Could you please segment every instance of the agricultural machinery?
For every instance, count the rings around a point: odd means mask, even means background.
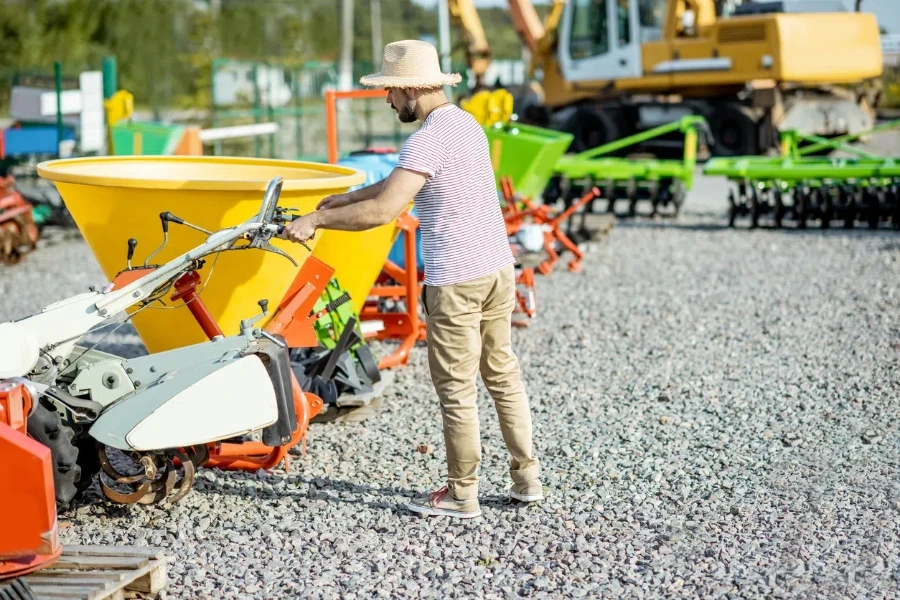
[[[889,222],[895,230],[900,230],[900,164],[896,159],[881,157],[848,144],[857,138],[883,130],[896,128],[900,121],[892,121],[862,133],[829,139],[787,131],[782,133],[782,155],[778,157],[751,156],[713,159],[705,165],[704,174],[725,176],[733,185],[728,195],[730,227],[734,227],[738,218],[749,217],[750,228],[758,228],[761,218],[771,215],[776,228],[781,228],[786,221],[793,221],[799,229],[806,228],[809,221],[818,221],[822,229],[830,228],[832,221],[838,221],[845,228],[853,228],[857,222],[866,223],[871,230]],[[853,158],[840,158],[814,155],[839,150],[857,156]]]
[[[39,230],[33,214],[33,206],[13,187],[14,179],[11,175],[0,180],[0,262],[11,264],[18,262],[26,251],[35,250],[39,237]]]
[[[645,202],[650,205],[649,216],[678,216],[685,200],[687,191],[691,191],[701,135],[706,146],[713,143],[706,120],[699,116],[686,116],[676,121],[578,153],[561,157],[554,167],[554,177],[545,193],[545,201],[551,203],[560,198],[568,208],[589,190],[597,186],[603,193],[597,198],[606,200],[606,212],[622,216],[637,216],[639,203]],[[682,160],[648,158],[639,156],[616,156],[628,148],[650,140],[679,133],[684,136]],[[596,199],[589,203],[582,212],[582,225],[578,231],[569,231],[570,235],[589,236],[584,227],[584,214],[595,210]],[[617,202],[627,202],[627,211],[621,215],[615,212]]]
[[[322,408],[321,399],[302,390],[292,370],[288,347],[316,343],[311,311],[333,271],[312,257],[307,258],[293,285],[264,330],[254,324],[269,313],[268,298],[258,299],[259,311],[240,320],[235,333],[225,335],[200,299],[199,274],[210,258],[230,253],[272,253],[298,266],[293,257],[270,243],[293,217],[287,209],[277,206],[282,185],[281,177],[270,181],[257,214],[241,223],[212,232],[167,212],[160,214],[164,241],[140,266],[132,266],[137,240],[128,240],[127,265],[107,286],[61,300],[24,319],[0,324],[0,386],[24,408],[29,435],[51,448],[55,463],[54,481],[58,505],[64,507],[91,483],[94,474],[99,472],[102,490],[109,500],[120,503],[177,501],[190,491],[196,470],[200,465],[235,468],[274,466],[304,436],[308,420]],[[172,302],[183,302],[210,340],[130,359],[121,358],[79,342],[99,328],[122,324],[144,311],[164,308],[171,293]],[[162,264],[151,264],[152,259],[166,247],[171,222],[204,233],[204,242]],[[248,439],[260,435],[261,442]]]

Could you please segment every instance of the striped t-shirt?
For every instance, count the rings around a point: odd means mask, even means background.
[[[433,110],[420,128],[409,137],[399,154],[398,167],[428,175],[428,180],[415,198],[415,207],[420,224],[425,272],[425,284],[429,286],[444,286],[472,280],[514,263],[498,197],[487,138],[482,128],[468,112],[452,105]]]

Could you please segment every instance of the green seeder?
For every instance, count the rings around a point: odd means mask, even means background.
[[[582,191],[595,186],[602,191],[601,197],[593,201],[587,211],[594,211],[596,202],[606,200],[606,211],[614,214],[616,201],[627,201],[627,216],[636,216],[638,203],[642,201],[650,203],[650,216],[656,216],[662,207],[671,216],[678,216],[688,191],[692,189],[699,144],[699,134],[703,134],[706,142],[710,138],[706,121],[701,116],[686,116],[678,120],[577,154],[563,156],[554,167],[559,189],[546,195],[545,201],[551,202],[561,197],[567,206],[582,195]],[[610,156],[627,148],[677,131],[684,135],[684,153],[682,160],[629,157],[625,158]]]
[[[829,140],[792,131],[782,132],[782,157],[755,157],[717,158],[706,163],[704,174],[726,176],[735,186],[729,193],[729,226],[734,227],[737,218],[749,216],[751,228],[758,227],[761,217],[771,214],[776,228],[782,227],[786,219],[795,222],[798,228],[805,228],[809,221],[818,220],[821,228],[828,228],[835,219],[846,228],[853,228],[857,222],[867,223],[872,230],[888,222],[896,230],[900,230],[900,159],[880,157],[852,146],[848,142],[878,131],[894,128],[900,125],[899,119],[870,130]],[[857,158],[841,158],[810,156],[824,150],[841,150],[854,154]]]

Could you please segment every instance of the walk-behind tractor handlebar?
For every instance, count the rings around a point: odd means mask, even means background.
[[[5,344],[0,353],[0,377],[25,376],[43,355],[57,364],[65,360],[79,338],[105,321],[137,304],[148,305],[159,299],[160,292],[165,293],[179,277],[201,265],[207,256],[221,252],[254,249],[273,252],[285,257],[297,266],[295,261],[283,251],[271,245],[270,240],[281,233],[290,216],[277,206],[282,181],[280,177],[272,180],[262,201],[258,215],[243,223],[213,233],[186,222],[167,211],[160,215],[164,238],[161,246],[148,256],[143,267],[130,267],[137,244],[135,238],[129,239],[127,262],[129,266],[125,272],[136,276],[117,279],[127,283],[120,285],[112,283],[102,290],[79,295],[49,306],[40,313],[17,323],[0,324],[0,331],[13,340],[18,340],[19,353]],[[205,242],[160,266],[148,265],[149,261],[165,247],[168,241],[168,222],[184,225],[208,234]],[[28,332],[23,331],[20,324],[26,323]],[[250,243],[238,245],[243,239]]]
[[[164,241],[139,268],[130,266],[138,242],[129,239],[127,266],[106,288],[64,299],[25,319],[0,325],[0,381],[11,379],[26,388],[34,411],[49,411],[47,418],[63,419],[58,426],[71,428],[73,435],[57,436],[56,442],[67,447],[53,450],[60,456],[79,456],[76,465],[56,473],[57,499],[65,504],[89,484],[99,469],[113,482],[99,481],[106,496],[119,503],[177,501],[190,490],[196,468],[204,464],[226,468],[270,468],[283,459],[287,449],[302,440],[309,419],[321,408],[321,400],[303,392],[291,370],[287,341],[307,324],[302,318],[322,290],[309,283],[279,299],[278,313],[266,332],[253,325],[268,312],[269,299],[259,300],[262,313],[242,320],[237,335],[224,336],[192,287],[207,257],[221,252],[256,249],[291,257],[270,244],[292,217],[278,204],[282,179],[271,180],[257,214],[244,223],[211,233],[168,212],[160,213]],[[129,360],[75,344],[114,316],[135,307],[120,325],[174,290],[173,300],[183,300],[211,340]],[[168,223],[182,224],[207,234],[205,242],[160,266],[146,264],[168,243]],[[239,443],[234,440],[261,431],[261,442]],[[132,473],[119,470],[122,460],[132,462]],[[110,461],[109,450],[121,452],[120,461]],[[309,275],[305,264],[298,277]],[[318,267],[310,258],[310,270]]]

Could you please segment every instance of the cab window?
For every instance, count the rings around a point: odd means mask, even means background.
[[[663,23],[665,18],[667,5],[667,0],[638,0],[638,4],[639,18],[641,30],[641,42],[657,41],[661,39]]]
[[[607,0],[573,0],[573,18],[569,46],[570,55],[575,60],[588,58],[608,53],[609,45],[607,21]]]

